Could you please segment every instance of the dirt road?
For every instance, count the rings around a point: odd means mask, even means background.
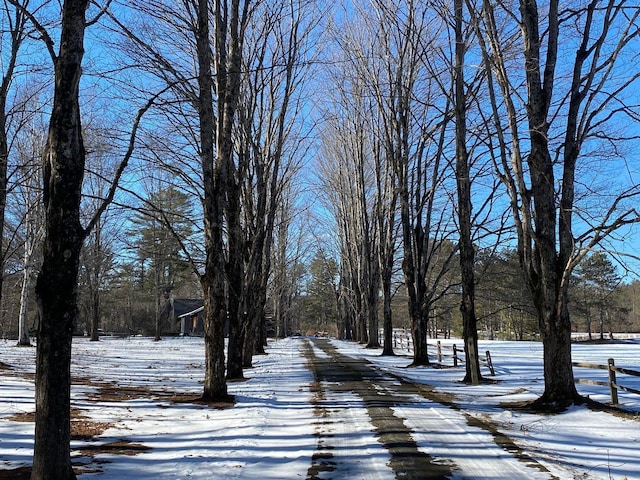
[[[306,354],[316,379],[314,404],[319,421],[317,427],[318,448],[308,472],[307,480],[338,478],[330,472],[338,472],[341,462],[356,462],[356,456],[341,454],[341,450],[353,451],[352,443],[358,439],[358,435],[351,435],[343,424],[358,410],[354,405],[338,404],[331,399],[332,394],[350,393],[365,410],[378,442],[384,446],[390,457],[387,464],[394,472],[395,478],[405,480],[459,478],[488,478],[482,464],[487,455],[504,456],[499,477],[490,478],[546,478],[556,478],[543,466],[517,447],[511,440],[497,432],[495,427],[463,412],[443,394],[437,394],[426,386],[414,384],[375,369],[369,362],[340,354],[327,339],[316,338],[308,340]],[[439,454],[435,459],[418,446],[415,437],[426,433],[432,443],[439,446],[438,452],[450,452],[451,458]],[[451,416],[465,416],[470,431],[452,431],[460,422],[447,421]],[[471,445],[467,455],[460,455],[460,445]],[[416,417],[415,411],[422,412]],[[480,450],[482,455],[474,454]]]

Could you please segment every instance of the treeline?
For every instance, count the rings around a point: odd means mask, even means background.
[[[593,253],[578,267],[572,278],[573,295],[569,305],[572,321],[572,331],[581,334],[581,339],[587,338],[595,340],[615,338],[615,333],[640,333],[640,313],[637,308],[640,303],[640,281],[622,282],[620,274],[608,256],[602,253]],[[511,249],[500,252],[479,252],[476,268],[478,281],[476,296],[476,310],[480,338],[490,340],[540,340],[536,310],[530,293],[525,286],[516,253]],[[336,303],[338,293],[330,279],[337,274],[338,266],[333,260],[318,255],[308,267],[309,276],[308,285],[295,301],[292,330],[304,334],[313,334],[324,331],[333,336],[344,336],[345,331]],[[452,336],[462,337],[462,322],[459,309],[459,279],[453,279],[451,291],[435,303],[428,323],[428,333],[431,338]],[[407,307],[408,300],[399,277],[392,303],[394,327],[410,329],[411,321]],[[378,310],[378,317],[382,320],[382,311]]]

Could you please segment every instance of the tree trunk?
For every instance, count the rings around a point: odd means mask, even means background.
[[[394,355],[393,344],[393,334],[392,311],[392,307],[391,303],[392,299],[391,288],[391,277],[383,274],[382,282],[383,298],[383,349],[382,356],[390,356]]]
[[[235,309],[229,308],[229,333],[228,348],[227,371],[227,379],[232,380],[236,380],[243,379],[243,355],[245,344],[245,336],[246,320],[239,316],[244,316],[243,312],[239,312],[237,306]]]
[[[554,309],[547,312],[546,318],[542,319],[542,338],[544,350],[544,368],[545,388],[542,396],[533,403],[534,407],[539,407],[545,410],[562,411],[569,405],[583,403],[576,389],[572,366],[571,343],[571,328],[568,309],[566,305],[566,296],[558,303],[562,305],[559,312]]]
[[[100,297],[99,288],[97,288],[91,292],[91,296],[90,300],[91,304],[91,322],[90,337],[90,341],[99,341],[99,335],[100,313]]]
[[[79,102],[79,87],[84,49],[85,13],[89,3],[87,0],[65,0],[62,9],[62,27],[59,54],[55,63],[55,92],[44,164],[44,188],[43,197],[46,217],[42,267],[37,280],[36,289],[39,317],[36,368],[36,417],[33,465],[31,480],[64,480],[75,479],[70,457],[70,366],[73,329],[78,316],[77,301],[77,283],[80,253],[85,234],[80,224],[79,216],[85,161]]]
[[[460,307],[463,325],[463,337],[465,345],[465,364],[466,372],[464,381],[473,384],[478,384],[481,378],[478,356],[478,342],[477,325],[475,313],[475,282],[474,271],[475,253],[471,235],[472,217],[471,185],[469,157],[466,145],[466,99],[464,77],[464,61],[466,46],[463,36],[463,0],[454,0],[455,18],[455,39],[456,37],[454,76],[455,88],[456,150],[456,175],[458,199],[458,212],[460,236],[459,245],[461,274],[462,296]]]
[[[562,409],[580,400],[574,381],[571,354],[571,332],[567,299],[568,285],[562,279],[569,258],[564,252],[559,256],[557,252],[556,221],[556,198],[554,174],[554,162],[549,151],[549,124],[547,119],[553,91],[558,42],[558,1],[554,0],[549,4],[546,60],[542,61],[538,9],[535,0],[520,0],[527,90],[527,113],[531,146],[528,160],[531,182],[531,195],[534,201],[533,213],[535,229],[533,253],[532,257],[520,256],[538,313],[544,352],[545,392],[535,403],[542,408]],[[563,249],[570,232],[570,223],[560,225],[560,244]]]
[[[425,366],[430,364],[428,356],[427,331],[427,319],[421,310],[414,308],[411,312],[412,324],[411,329],[414,346],[414,351],[413,360],[411,366]]]
[[[226,318],[226,313],[224,297],[224,279],[209,270],[201,279],[205,296],[204,309],[205,371],[203,400],[217,402],[230,400],[227,390],[227,386],[225,378],[225,359],[224,355],[225,345],[224,329]]]
[[[6,128],[6,116],[5,112],[6,104],[6,96],[7,92],[4,88],[0,100],[0,239],[4,239],[5,213],[6,208],[7,186],[8,154],[9,156]],[[3,242],[0,246],[0,303],[2,299],[2,292],[4,275],[5,253]]]
[[[8,27],[12,27],[9,33],[11,40],[10,54],[3,59],[4,73],[0,87],[0,239],[4,239],[6,202],[7,202],[9,147],[7,127],[7,102],[10,88],[14,79],[14,74],[20,48],[25,37],[25,28],[26,16],[21,8],[15,7],[15,17],[6,22]],[[0,305],[2,297],[5,257],[6,253],[4,244],[0,242]],[[8,6],[5,2],[5,16],[10,15]]]
[[[225,376],[224,339],[224,328],[227,317],[225,295],[223,226],[222,209],[224,194],[221,185],[219,165],[216,165],[214,143],[216,129],[213,111],[213,82],[211,70],[211,57],[209,27],[209,0],[198,0],[196,44],[198,61],[198,111],[200,134],[200,155],[203,174],[204,192],[203,205],[206,261],[201,280],[204,296],[205,375],[204,380],[203,399],[209,401],[229,401]]]
[[[37,236],[34,230],[33,225],[34,221],[30,210],[33,206],[29,200],[27,200],[27,211],[25,215],[25,227],[26,231],[23,260],[23,275],[20,300],[20,307],[18,323],[19,327],[18,346],[31,346],[30,342],[28,326],[28,312],[29,292],[31,284],[31,273],[32,269],[31,264]],[[30,199],[30,187],[27,187],[26,199]]]
[[[20,300],[20,307],[18,324],[19,324],[18,346],[31,346],[28,329],[28,304],[30,283],[31,269],[30,263],[31,259],[30,250],[30,240],[27,238],[25,243],[24,266]],[[27,217],[25,221],[28,226],[29,223],[29,215],[27,212]]]
[[[94,232],[95,238],[91,245],[92,253],[92,266],[88,275],[90,287],[90,312],[91,316],[90,337],[90,341],[99,341],[99,330],[101,309],[100,278],[102,267],[101,237],[102,229],[102,223],[97,221]]]
[[[367,348],[380,348],[379,333],[379,327],[378,310],[379,306],[378,287],[377,283],[373,277],[369,280],[375,284],[375,288],[369,288],[369,294],[367,299],[368,333],[368,339]]]

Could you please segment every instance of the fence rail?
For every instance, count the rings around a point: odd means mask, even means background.
[[[620,367],[616,366],[613,358],[609,358],[607,365],[584,362],[573,362],[573,367],[602,370],[606,370],[608,373],[607,381],[577,378],[575,383],[607,387],[610,392],[611,404],[615,405],[619,405],[618,391],[621,390],[636,395],[640,395],[640,389],[634,388],[630,386],[621,384],[618,379],[618,375],[624,375],[640,377],[640,371]],[[455,344],[451,345],[442,345],[440,341],[435,342],[428,342],[429,347],[435,348],[435,355],[438,363],[442,364],[447,358],[451,358],[450,364],[455,367],[459,366],[459,363],[464,363],[464,349],[459,349]],[[410,353],[413,351],[413,344],[411,336],[409,332],[403,329],[394,330],[393,339],[393,344],[394,348],[404,350]],[[481,364],[488,368],[493,377],[495,373],[492,361],[490,351],[487,350],[484,357],[479,356]],[[462,351],[462,358],[458,355]],[[380,340],[382,344],[383,339],[381,336]]]
[[[429,347],[436,349],[436,359],[439,364],[443,364],[446,358],[451,358],[451,366],[458,367],[460,363],[464,364],[465,360],[464,354],[465,352],[464,347],[460,350],[456,344],[443,346],[439,340],[435,342],[427,342]],[[411,353],[413,350],[413,343],[411,335],[406,330],[394,330],[393,337],[393,345],[394,349],[401,349]],[[481,364],[488,368],[491,375],[495,377],[495,372],[490,352],[488,349],[484,356],[478,355]],[[380,334],[380,343],[383,342],[382,334]],[[457,356],[461,351],[462,357]],[[448,353],[443,353],[444,349]]]
[[[640,377],[640,371],[633,370],[625,368],[617,367],[613,358],[609,358],[607,365],[587,363],[583,362],[573,362],[573,366],[582,368],[606,370],[608,371],[608,381],[605,382],[596,380],[575,378],[576,383],[603,386],[609,387],[611,400],[612,405],[619,405],[618,390],[622,390],[633,394],[640,395],[640,390],[618,383],[617,377],[617,373],[632,376]]]

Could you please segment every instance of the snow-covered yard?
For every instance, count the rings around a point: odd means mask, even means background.
[[[341,478],[394,479],[387,452],[377,440],[365,409],[346,391],[341,399],[331,393],[336,405],[348,405],[348,410],[338,408],[341,442],[346,443],[357,470],[311,471],[312,460],[318,451],[318,412],[313,408],[314,378],[304,354],[307,339],[296,337],[269,343],[268,355],[255,358],[255,368],[246,371],[247,381],[229,383],[229,391],[236,397],[236,405],[218,409],[191,401],[201,393],[204,355],[202,338],[168,338],[156,343],[146,338],[117,339],[104,337],[99,343],[75,338],[72,370],[75,380],[72,389],[74,425],[73,460],[81,479],[119,480],[135,475],[136,480],[181,479],[246,479]],[[409,356],[384,357],[357,344],[333,341],[342,354],[365,357],[380,369],[455,394],[462,415],[448,415],[448,409],[427,401],[400,409],[420,448],[445,462],[462,456],[481,458],[483,470],[461,469],[454,478],[509,478],[503,468],[508,455],[490,455],[473,445],[475,431],[468,421],[469,416],[492,421],[529,457],[544,465],[549,472],[541,472],[534,478],[640,479],[640,432],[638,421],[576,406],[562,415],[534,415],[503,407],[499,403],[535,398],[542,390],[541,344],[529,342],[481,342],[481,351],[490,350],[498,382],[476,386],[462,385],[463,368],[407,368]],[[16,348],[13,341],[0,341],[0,361],[12,368],[0,370],[0,469],[9,470],[30,464],[33,438],[33,380],[35,348]],[[613,356],[618,366],[640,370],[640,343],[574,345],[574,361],[605,364]],[[581,384],[579,390],[597,400],[609,401],[608,388]],[[640,397],[621,393],[619,398],[624,407],[640,413]],[[606,380],[607,371],[576,369],[576,377]],[[421,419],[443,418],[442,422],[429,422],[429,430],[442,425],[443,431],[427,431]],[[624,377],[619,383],[640,389],[637,377]]]

